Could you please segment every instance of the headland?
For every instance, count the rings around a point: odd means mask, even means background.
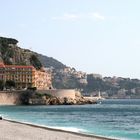
[[[83,96],[82,96],[80,92],[73,89],[53,89],[49,90],[35,90],[37,91],[29,90],[23,90],[5,91],[1,91],[0,94],[0,104],[5,105],[76,105],[91,104],[95,104],[97,103],[97,99],[96,98],[94,99],[86,98]]]

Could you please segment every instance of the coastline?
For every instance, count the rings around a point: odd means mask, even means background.
[[[20,122],[12,120],[6,119],[5,118],[2,120],[0,120],[0,132],[4,135],[0,135],[0,139],[12,140],[11,139],[11,137],[18,140],[18,139],[27,140],[32,139],[37,140],[42,139],[42,140],[46,139],[51,140],[57,140],[59,139],[64,140],[66,139],[71,140],[75,139],[73,140],[118,140],[116,139],[103,137],[101,136],[91,135],[75,132],[68,131],[59,129],[51,128],[43,126],[36,125],[28,123]],[[25,136],[27,137],[22,137]]]

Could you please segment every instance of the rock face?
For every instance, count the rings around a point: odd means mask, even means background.
[[[42,65],[38,58],[37,57],[34,53],[28,50],[19,48],[17,45],[18,41],[14,39],[8,38],[6,38],[0,37],[0,59],[4,64],[13,65],[32,65],[38,69],[42,67]]]
[[[80,95],[76,95],[76,98],[75,99],[67,97],[61,97],[63,98],[53,96],[46,94],[41,94],[38,96],[35,95],[36,93],[35,94],[29,97],[28,102],[29,100],[28,104],[33,105],[76,105],[91,104],[95,104],[97,103],[96,100],[92,100],[86,99],[82,96]]]
[[[83,98],[79,99],[64,98],[50,97],[52,98],[46,99],[32,99],[32,97],[29,101],[29,104],[32,105],[79,105],[90,104],[94,104],[98,103],[95,101],[87,100]]]
[[[60,69],[66,67],[65,65],[64,65],[60,62],[56,60],[51,57],[44,56],[35,52],[31,51],[27,49],[23,49],[19,47],[18,47],[17,43],[19,42],[15,39],[2,37],[0,37],[0,62],[4,62],[4,64],[17,65],[33,65],[36,69],[40,69],[43,66],[47,67],[51,67]]]
[[[78,105],[89,104],[93,104],[97,103],[96,100],[92,100],[84,99],[84,97],[79,95],[78,96],[77,94],[75,99],[68,97],[61,97],[63,98],[52,96],[49,94],[43,94],[31,91],[14,91],[10,92],[10,91],[8,92],[0,92],[0,104],[11,105],[15,105],[13,104],[18,105],[18,104],[25,105]]]

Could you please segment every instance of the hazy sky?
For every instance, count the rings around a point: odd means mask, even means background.
[[[140,58],[140,0],[0,0],[0,36],[16,38],[19,42],[20,47],[25,48],[31,49],[38,52],[57,59],[63,63],[69,66],[74,67],[79,70],[89,73],[99,73],[105,76],[118,76],[136,78],[140,78],[140,66],[139,62]]]

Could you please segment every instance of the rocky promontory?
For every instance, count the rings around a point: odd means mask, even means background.
[[[23,91],[25,92],[21,93],[20,98],[20,102],[21,104],[36,105],[76,105],[91,104],[96,104],[97,102],[97,100],[86,99],[82,96],[78,94],[76,94],[75,99],[68,97],[58,97],[50,95],[51,94],[43,93],[43,94],[41,93],[29,91]]]
[[[7,105],[80,105],[89,104],[93,104],[97,103],[97,100],[94,100],[86,99],[82,96],[76,95],[76,97],[74,99],[67,96],[68,97],[57,97],[47,93],[40,93],[37,91],[31,91],[25,90],[27,91],[1,91],[0,94],[0,104]]]

